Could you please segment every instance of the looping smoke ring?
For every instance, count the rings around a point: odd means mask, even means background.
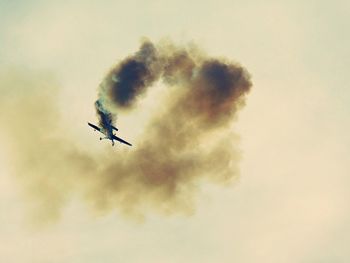
[[[165,45],[156,45],[149,41],[145,41],[136,53],[126,58],[110,70],[100,86],[98,99],[95,103],[101,126],[106,118],[114,122],[117,111],[130,109],[135,106],[138,98],[143,94],[157,81],[161,79],[165,85],[169,85],[174,87],[172,99],[163,106],[167,108],[161,116],[156,116],[151,122],[141,140],[122,161],[116,160],[107,165],[104,170],[108,181],[113,183],[107,185],[109,195],[101,198],[119,200],[126,197],[127,207],[142,203],[153,203],[171,212],[175,206],[183,207],[190,202],[195,180],[201,178],[208,177],[218,181],[226,181],[238,174],[234,161],[238,159],[235,147],[226,136],[225,141],[214,144],[209,150],[203,151],[202,144],[211,140],[214,132],[227,126],[234,117],[236,113],[244,104],[245,96],[251,88],[250,76],[244,68],[237,64],[217,59],[209,58],[195,48],[180,48],[171,44]]]

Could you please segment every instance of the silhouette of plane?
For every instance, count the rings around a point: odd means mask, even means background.
[[[112,144],[113,147],[114,145],[114,140],[116,140],[129,146],[131,146],[133,145],[116,136],[115,135],[113,132],[114,130],[117,131],[119,130],[110,123],[106,123],[106,127],[105,128],[99,127],[95,125],[88,122],[88,125],[93,128],[93,129],[98,131],[105,135],[105,137],[100,137],[100,140],[107,139],[111,140]]]

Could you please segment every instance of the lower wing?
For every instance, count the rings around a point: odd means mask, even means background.
[[[88,125],[94,129],[99,131],[100,133],[101,131],[101,129],[97,126],[88,122]]]
[[[118,141],[127,145],[132,146],[131,144],[118,137],[114,135],[113,134],[112,138]]]

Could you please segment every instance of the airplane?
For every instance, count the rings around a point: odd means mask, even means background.
[[[115,137],[113,130],[118,131],[118,129],[110,124],[110,123],[107,124],[105,129],[101,127],[101,128],[95,125],[88,122],[88,125],[94,129],[96,132],[96,130],[100,132],[106,136],[104,138],[100,137],[100,140],[107,139],[111,140],[112,142],[112,146],[114,146],[114,140],[116,140],[127,145],[132,146],[132,144],[131,144],[116,136]]]

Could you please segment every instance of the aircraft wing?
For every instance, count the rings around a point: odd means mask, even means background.
[[[112,138],[118,141],[127,145],[132,146],[131,144],[118,137],[114,135],[113,134]]]
[[[101,133],[101,129],[97,126],[88,122],[88,125],[94,129],[100,131]]]

